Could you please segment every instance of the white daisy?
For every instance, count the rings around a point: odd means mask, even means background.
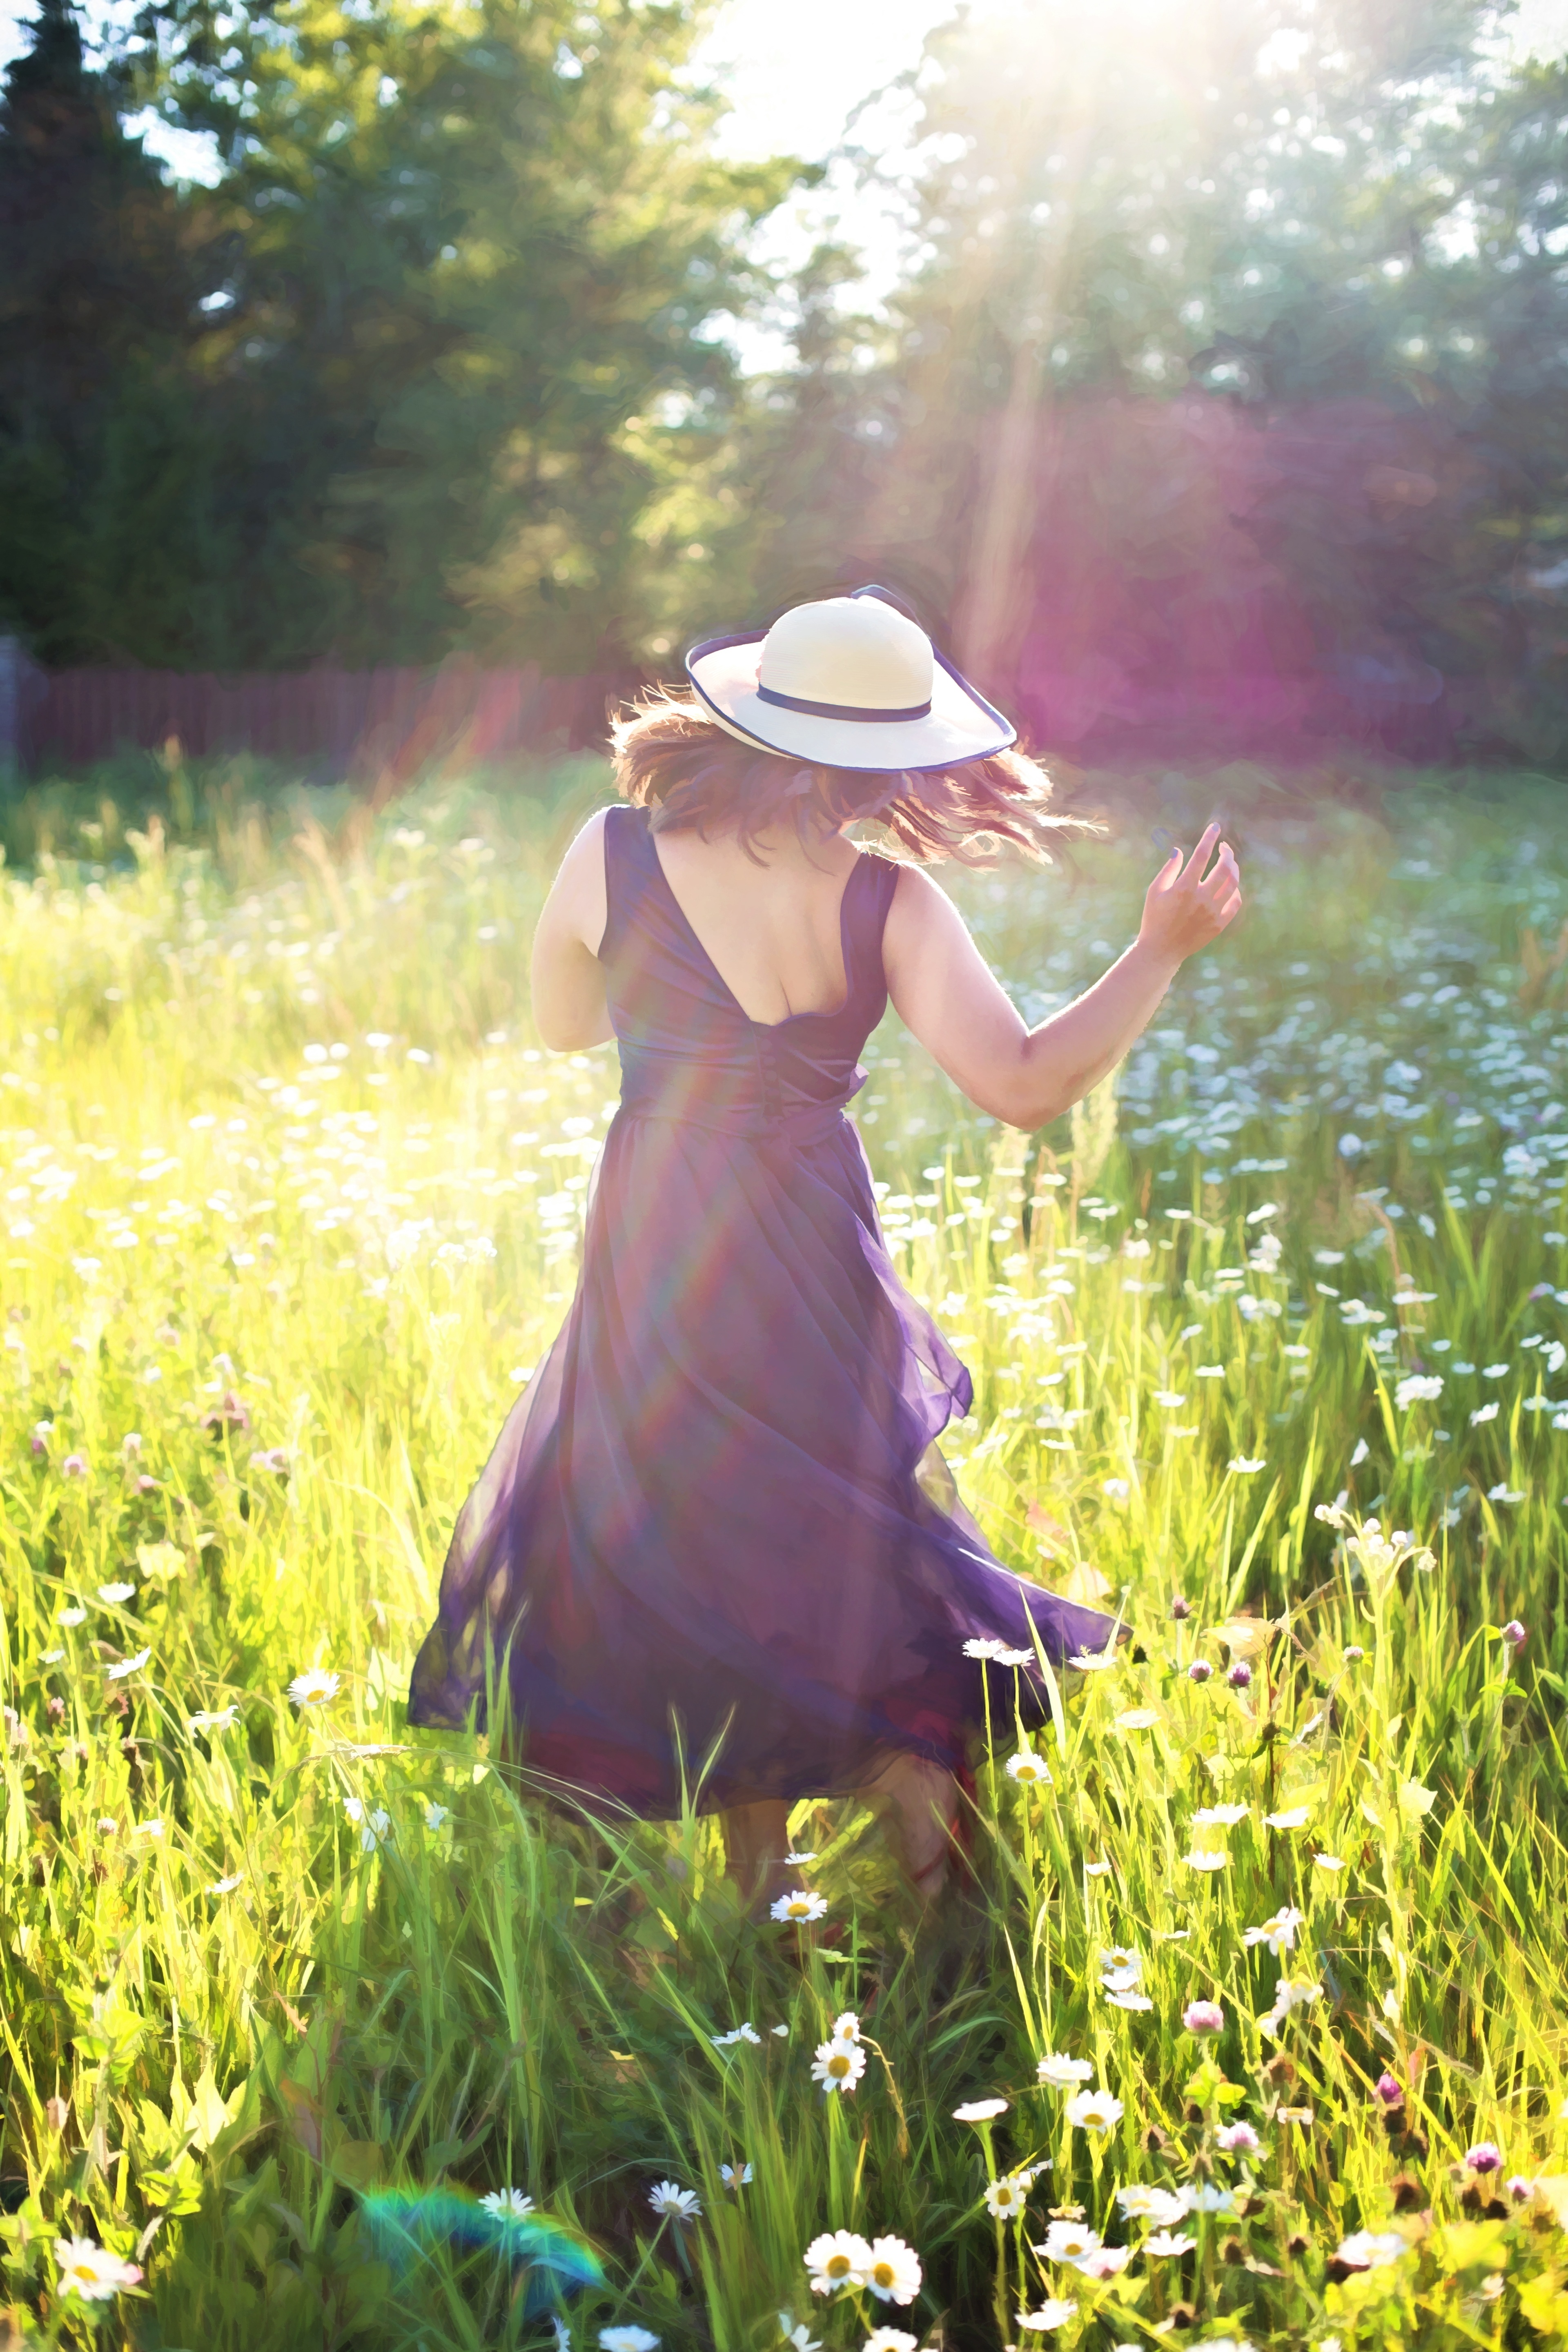
[[[1078,2092],[1065,2103],[1064,2113],[1067,2121],[1076,2128],[1100,2133],[1109,2133],[1121,2118],[1124,2111],[1123,2103],[1100,2087]]]
[[[1226,1867],[1231,1857],[1226,1850],[1195,1850],[1183,1857],[1185,1865],[1201,1871],[1213,1873]]]
[[[980,2123],[992,2120],[1008,2110],[1009,2102],[1002,2097],[964,2103],[952,2111],[953,2119],[965,2123]]]
[[[770,1916],[774,1921],[786,1922],[816,1921],[826,1916],[828,1907],[826,1900],[819,1895],[804,1891],[797,1891],[780,1898],[770,1906]]]
[[[603,2352],[657,2352],[660,2340],[658,2336],[636,2325],[624,2325],[600,2329],[597,2339]]]
[[[1298,1806],[1263,1816],[1265,1825],[1278,1831],[1293,1831],[1304,1827],[1310,1817],[1310,1807]]]
[[[994,2220],[1014,2221],[1023,2218],[1034,2177],[1031,2171],[1023,2170],[1003,2175],[988,2183],[984,2192],[984,2201],[988,2211]]]
[[[136,1589],[134,1583],[121,1580],[118,1580],[97,1587],[97,1596],[105,1602],[111,1605],[120,1603],[133,1596]]]
[[[748,2021],[726,2032],[710,2037],[714,2047],[727,2047],[743,2042],[761,2047],[762,2038]]]
[[[860,2027],[858,2016],[856,2012],[846,2011],[840,2013],[834,2021],[830,2036],[835,2040],[844,2042],[855,2042],[860,2038]]]
[[[213,1711],[199,1711],[187,1719],[188,1729],[192,1734],[229,1727],[238,1719],[238,1706],[231,1704],[227,1708]]]
[[[1037,2072],[1039,2082],[1053,2088],[1066,2090],[1076,2084],[1087,2083],[1093,2079],[1094,2068],[1091,2062],[1052,2052],[1037,2061]]]
[[[683,2221],[688,2221],[701,2213],[702,2210],[696,2191],[681,2188],[673,2181],[666,2179],[658,2182],[648,2194],[648,2204],[657,2214]]]
[[[432,1832],[438,1832],[445,1822],[451,1818],[449,1809],[436,1801],[430,1801],[424,1806],[424,1818],[426,1828]]]
[[[287,1696],[300,1709],[325,1705],[336,1696],[341,1687],[341,1675],[335,1672],[313,1668],[296,1676],[288,1686]]]
[[[803,2258],[809,2273],[812,2292],[828,2295],[843,2286],[863,2286],[872,2256],[869,2243],[858,2234],[842,2230],[821,2234],[806,2247]]]
[[[799,1850],[791,1852],[784,1856],[785,1865],[800,1867],[811,1863],[819,1858],[815,1851]]]
[[[1298,1929],[1303,1924],[1304,1915],[1295,1906],[1286,1906],[1259,1926],[1247,1928],[1244,1934],[1244,1944],[1249,1948],[1265,1944],[1273,1957],[1278,1958],[1293,1948]]]
[[[1021,1748],[1009,1760],[1006,1767],[1007,1774],[1021,1786],[1031,1786],[1037,1784],[1051,1785],[1051,1776],[1043,1759],[1026,1746]]]
[[[919,2338],[914,2335],[886,2325],[872,2330],[866,2339],[861,2352],[916,2352]]]
[[[1142,2251],[1146,2255],[1160,2258],[1177,2257],[1194,2249],[1197,2242],[1190,2235],[1163,2231],[1158,2231],[1150,2234],[1143,2242]]]
[[[920,2260],[913,2249],[899,2237],[889,2235],[872,2240],[863,2284],[878,2299],[908,2305],[921,2289],[922,2272]]]
[[[821,2340],[810,2337],[807,2323],[794,2322],[789,2313],[779,2313],[779,2324],[784,2342],[794,2347],[794,2352],[821,2352]]]
[[[141,2281],[142,2273],[140,2267],[106,2250],[89,2238],[77,2236],[55,2241],[54,2254],[58,2272],[58,2286],[61,2298],[74,2296],[89,2302],[105,2302]]]
[[[480,2207],[493,2215],[517,2217],[534,2211],[534,2200],[515,2188],[510,2186],[502,2189],[488,2192],[479,2199]]]
[[[1016,2313],[1016,2326],[1020,2331],[1051,2332],[1068,2324],[1077,2315],[1078,2305],[1069,2299],[1052,2297],[1044,2300],[1035,2311]]]
[[[843,2094],[852,2091],[865,2073],[867,2063],[865,2052],[858,2043],[831,2040],[817,2046],[811,2071],[813,2079],[820,2083],[826,2094],[836,2090]]]
[[[1050,2222],[1044,2242],[1032,2249],[1044,2261],[1076,2265],[1089,2254],[1098,2250],[1102,2242],[1098,2233],[1082,2223],[1062,2220]]]
[[[1197,1809],[1191,1817],[1194,1825],[1232,1827],[1247,1818],[1251,1810],[1249,1805],[1239,1803],[1224,1803]]]
[[[731,2164],[722,2164],[720,2168],[721,2180],[726,2187],[733,2190],[751,2183],[754,2175],[752,2162],[745,2161],[738,2166]]]
[[[122,1661],[108,1669],[105,1677],[110,1681],[120,1681],[142,1669],[151,1658],[151,1647],[145,1647],[131,1658]]]

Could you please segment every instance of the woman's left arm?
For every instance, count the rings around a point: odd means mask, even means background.
[[[542,1044],[554,1052],[578,1051],[608,1041],[615,1034],[606,1005],[605,971],[598,958],[607,919],[604,836],[606,810],[591,817],[569,847],[552,885],[534,934],[531,961],[532,1011]]]

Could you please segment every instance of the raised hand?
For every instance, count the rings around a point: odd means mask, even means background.
[[[1148,889],[1139,936],[1140,943],[1163,958],[1176,963],[1206,945],[1235,919],[1243,905],[1237,858],[1229,844],[1219,840],[1220,827],[1216,821],[1206,827],[1196,847],[1184,865],[1183,852],[1176,847]],[[1211,866],[1208,860],[1218,841],[1218,850]]]

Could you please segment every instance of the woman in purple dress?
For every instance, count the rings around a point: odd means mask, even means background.
[[[511,1412],[454,1527],[435,1622],[415,1662],[408,1710],[414,1724],[481,1727],[504,1692],[506,1753],[587,1802],[655,1817],[722,1808],[731,1867],[754,1902],[777,1890],[794,1801],[855,1791],[879,1805],[906,1877],[927,1898],[943,1881],[984,1712],[984,1645],[1062,1662],[1109,1641],[1114,1624],[1004,1570],[959,1502],[935,1442],[973,1384],[926,1309],[902,1289],[881,1236],[865,1150],[845,1108],[865,1078],[857,1058],[888,1004],[980,1109],[1026,1129],[1056,1118],[1117,1064],[1157,1009],[1183,959],[1217,935],[1241,905],[1235,856],[1211,826],[1186,864],[1177,850],[1150,888],[1138,938],[1082,998],[1032,1030],[1020,1018],[924,862],[1013,845],[1043,856],[1053,828],[1042,773],[1010,747],[1015,734],[881,590],[795,607],[766,631],[710,641],[688,656],[692,693],[652,699],[616,730],[620,805],[596,814],[568,850],[541,919],[533,950],[533,1015],[545,1045],[564,1052],[617,1041],[623,1087],[590,1194],[580,1283],[563,1328]],[[872,817],[889,831],[898,859],[856,847],[846,828]],[[1033,1662],[1021,1677],[1037,1706],[1041,1679]]]

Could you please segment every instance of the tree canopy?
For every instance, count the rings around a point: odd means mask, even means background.
[[[721,101],[690,66],[708,11],[693,0],[150,0],[121,55],[89,73],[66,0],[42,0],[31,50],[9,70],[0,122],[0,617],[46,658],[227,667],[435,660],[453,649],[564,671],[668,666],[684,635],[865,576],[890,577],[1046,740],[1107,745],[1188,732],[1368,733],[1406,749],[1568,758],[1568,66],[1509,63],[1481,0],[1135,0],[954,16],[911,80],[921,119],[909,192],[915,263],[883,317],[858,313],[851,259],[825,246],[795,284],[795,363],[767,379],[740,373],[727,329],[776,298],[752,232],[803,173],[793,159],[737,168],[714,147]],[[215,137],[223,171],[213,187],[171,188],[120,124],[139,103]]]

